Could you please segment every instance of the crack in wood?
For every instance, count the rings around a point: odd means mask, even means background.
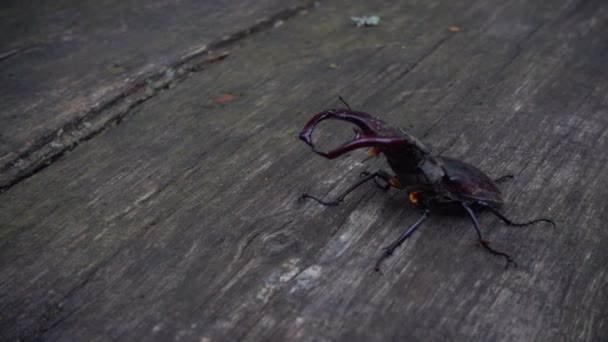
[[[247,238],[245,242],[242,246],[238,248],[236,260],[234,262],[236,265],[241,259],[245,253],[247,249],[253,242],[257,237],[265,233],[269,229],[263,229],[253,233],[250,237]],[[271,235],[286,228],[288,226],[294,221],[291,219],[284,223],[284,224],[273,230],[267,235]],[[273,216],[278,215],[287,212],[291,210],[284,210],[284,211],[271,215]],[[265,219],[263,218],[257,221]]]
[[[13,57],[15,57],[22,54],[27,52],[32,49],[36,48],[37,46],[35,43],[34,45],[30,45],[16,48],[14,48],[5,52],[0,53],[0,62],[2,62]]]
[[[82,116],[68,122],[58,129],[48,132],[38,139],[31,147],[0,167],[0,175],[11,172],[12,169],[20,168],[7,177],[5,181],[0,180],[0,193],[4,192],[50,165],[83,142],[93,138],[113,125],[120,124],[137,106],[155,96],[162,90],[167,89],[186,78],[190,74],[201,71],[205,66],[224,60],[229,54],[228,50],[212,54],[213,50],[226,50],[237,42],[254,34],[273,27],[275,22],[288,20],[302,11],[312,8],[316,5],[317,1],[310,1],[301,5],[288,8],[258,21],[252,26],[221,38],[205,46],[196,49],[161,68],[155,74],[133,84],[127,88],[118,96],[90,110]],[[9,57],[28,49],[24,48],[9,51],[0,57],[5,55]]]
[[[420,57],[411,64],[411,65],[398,75],[394,82],[396,82],[402,78],[408,75],[409,73],[417,68],[419,64],[432,55],[445,43],[450,40],[454,36],[451,34],[445,36],[438,41],[428,50]]]

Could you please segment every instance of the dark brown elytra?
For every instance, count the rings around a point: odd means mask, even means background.
[[[394,174],[381,170],[372,173],[363,172],[361,178],[332,201],[325,201],[307,194],[302,195],[300,199],[310,198],[325,206],[335,206],[342,202],[347,195],[361,185],[373,179],[377,185],[387,190],[392,187],[406,191],[411,202],[421,210],[421,217],[408,228],[392,243],[385,248],[384,252],[376,264],[375,270],[379,272],[382,261],[392,255],[397,247],[415,231],[428,217],[431,212],[441,209],[458,210],[467,214],[471,220],[476,231],[479,243],[487,250],[506,259],[506,267],[515,262],[510,255],[489,246],[489,241],[483,238],[474,210],[488,210],[508,225],[521,227],[540,222],[547,222],[556,227],[552,219],[540,218],[522,223],[515,223],[496,210],[504,204],[501,193],[496,183],[513,177],[509,175],[494,180],[474,166],[455,159],[431,155],[430,151],[418,140],[401,129],[390,126],[382,120],[367,113],[355,111],[340,97],[347,108],[325,110],[313,116],[301,131],[299,138],[308,144],[314,152],[328,159],[332,159],[359,148],[370,148],[370,154],[374,155],[383,154]],[[355,137],[350,141],[332,150],[324,152],[317,149],[312,140],[312,134],[318,124],[329,119],[349,122],[357,126]],[[377,182],[378,179],[385,181],[384,185]]]

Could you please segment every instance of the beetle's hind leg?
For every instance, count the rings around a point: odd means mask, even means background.
[[[489,246],[490,242],[488,240],[484,239],[482,235],[480,230],[478,221],[472,209],[465,203],[461,202],[462,205],[467,212],[473,223],[477,233],[479,243],[487,250],[496,255],[504,256],[507,261],[506,268],[512,263],[517,266],[516,262],[513,259],[509,254],[496,250]]]
[[[339,195],[338,194],[337,198],[331,201],[325,201],[318,198],[314,196],[308,194],[304,194],[300,196],[299,201],[307,198],[312,199],[321,204],[327,206],[336,206],[340,204],[348,194],[354,190],[358,187],[372,179],[380,178],[387,182],[390,185],[391,176],[388,172],[381,170],[373,173],[362,173],[362,178],[360,179]]]
[[[553,220],[546,218],[540,218],[525,222],[521,223],[517,223],[512,221],[506,217],[496,209],[482,202],[479,202],[479,205],[488,210],[500,219],[506,224],[510,226],[521,227],[529,226],[530,225],[541,222],[546,222],[551,224],[555,229],[556,225]]]

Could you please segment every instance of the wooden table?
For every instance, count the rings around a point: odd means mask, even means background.
[[[0,122],[0,339],[88,341],[120,340],[197,341],[283,340],[472,341],[600,341],[608,336],[608,104],[608,5],[603,0],[517,1],[281,1],[275,0],[206,2],[192,1],[62,1],[43,3],[5,2],[0,12]],[[369,183],[351,194],[340,207],[326,207],[296,200],[305,191],[330,198],[346,188],[364,171],[387,167],[381,158],[365,161],[364,150],[330,161],[316,155],[295,137],[309,117],[322,109],[340,106],[339,93],[356,109],[373,113],[421,138],[437,153],[466,160],[494,176],[512,173],[515,180],[503,185],[506,215],[519,221],[547,215],[557,222],[556,230],[542,224],[525,228],[507,227],[492,215],[481,215],[482,227],[495,248],[510,252],[520,265],[505,270],[503,258],[493,256],[478,245],[473,227],[467,217],[434,215],[383,264],[383,276],[372,269],[383,248],[419,217],[403,191],[384,192]],[[379,15],[379,26],[356,28],[350,16]]]

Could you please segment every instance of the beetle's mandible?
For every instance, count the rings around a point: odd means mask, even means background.
[[[340,97],[347,108],[325,110],[313,116],[301,131],[299,138],[308,144],[314,152],[328,159],[333,159],[355,149],[368,148],[371,155],[384,155],[393,173],[382,170],[371,173],[363,172],[361,178],[332,201],[325,201],[307,194],[302,195],[301,199],[309,198],[328,206],[338,205],[353,190],[368,181],[380,179],[385,182],[385,191],[392,187],[403,190],[408,194],[409,200],[422,211],[420,218],[403,232],[394,242],[387,246],[375,266],[375,271],[380,271],[381,262],[392,255],[397,247],[403,243],[428,217],[433,211],[444,208],[460,210],[469,216],[476,231],[479,243],[488,251],[496,255],[503,256],[507,261],[506,266],[515,262],[509,254],[490,247],[489,241],[482,237],[475,211],[486,210],[492,213],[508,225],[521,227],[540,222],[548,222],[555,227],[555,223],[547,218],[540,218],[522,223],[515,223],[496,210],[504,204],[501,192],[495,183],[513,176],[507,176],[494,180],[474,166],[455,159],[439,156],[433,156],[430,152],[420,141],[401,129],[390,126],[382,120],[367,113],[355,111]],[[329,119],[347,121],[357,126],[355,138],[339,147],[326,152],[317,149],[312,140],[313,131],[320,122]]]

